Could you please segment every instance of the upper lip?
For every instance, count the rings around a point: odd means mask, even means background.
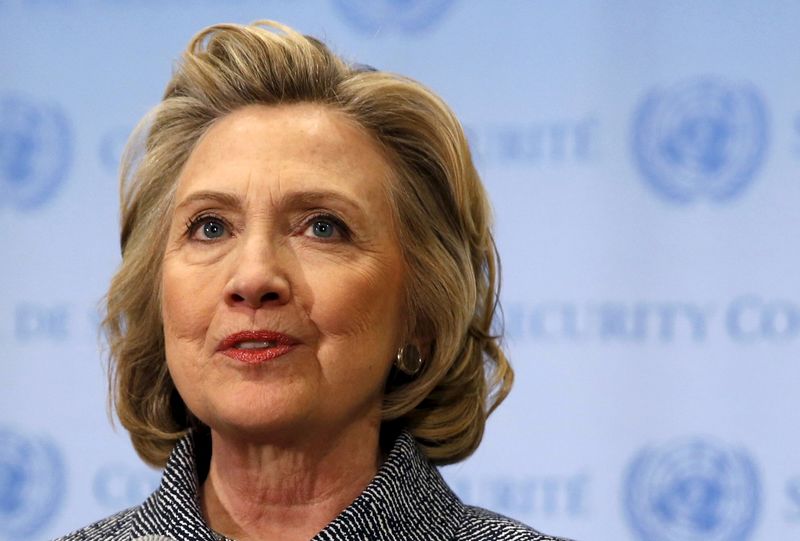
[[[279,345],[294,345],[298,343],[296,339],[288,335],[276,331],[268,330],[248,330],[234,333],[228,336],[221,341],[217,350],[222,350],[234,347],[241,342],[254,341],[273,342]]]

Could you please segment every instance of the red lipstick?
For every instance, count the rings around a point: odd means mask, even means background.
[[[217,351],[235,360],[248,364],[259,364],[272,360],[289,352],[297,345],[297,341],[291,337],[277,332],[265,330],[257,330],[253,331],[245,331],[232,334],[225,338],[220,344]]]

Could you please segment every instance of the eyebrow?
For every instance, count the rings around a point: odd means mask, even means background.
[[[327,201],[334,201],[364,215],[363,207],[355,200],[338,192],[326,190],[315,190],[313,191],[302,191],[290,192],[281,198],[281,205],[287,208],[312,205],[317,205]],[[240,209],[244,206],[240,197],[231,193],[209,190],[204,190],[190,193],[177,205],[176,211],[200,201],[213,201],[224,207],[235,209]]]
[[[364,212],[360,204],[356,201],[349,197],[337,192],[326,190],[317,190],[313,191],[303,191],[291,192],[287,194],[284,199],[287,205],[292,207],[314,205],[329,201],[334,201],[343,205],[360,214]]]
[[[186,197],[176,206],[176,210],[179,210],[196,202],[203,201],[214,201],[224,207],[235,208],[242,208],[241,200],[239,197],[229,193],[215,191],[205,190],[191,193]]]

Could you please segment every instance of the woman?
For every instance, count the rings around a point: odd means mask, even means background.
[[[167,88],[164,99],[136,132],[123,170],[121,243],[124,260],[109,289],[105,327],[110,339],[112,399],[138,453],[149,464],[165,468],[161,486],[146,502],[63,538],[67,540],[197,539],[280,540],[305,539],[551,539],[507,518],[461,504],[431,465],[454,463],[470,455],[481,441],[486,416],[508,395],[513,373],[491,330],[496,301],[496,266],[488,203],[457,119],[441,100],[414,81],[343,62],[319,42],[274,22],[248,26],[218,25],[195,36]]]

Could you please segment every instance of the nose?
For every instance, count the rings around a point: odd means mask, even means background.
[[[258,309],[266,305],[283,305],[289,301],[291,294],[291,288],[286,265],[282,261],[280,251],[269,247],[266,242],[252,242],[243,244],[239,247],[240,251],[234,259],[232,273],[224,289],[225,302],[232,307],[246,307],[252,309]]]

